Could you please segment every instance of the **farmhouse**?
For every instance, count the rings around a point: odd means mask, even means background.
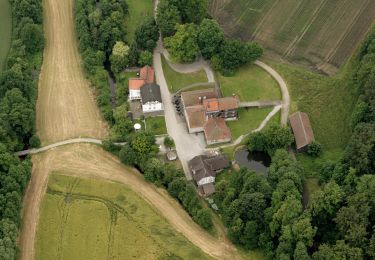
[[[289,117],[290,124],[292,128],[294,134],[296,145],[297,151],[301,151],[305,149],[309,144],[315,140],[313,132],[308,115],[306,113],[300,112],[296,112]]]
[[[140,101],[142,106],[143,113],[148,114],[152,113],[155,114],[160,114],[164,109],[162,102],[161,95],[160,86],[154,83],[155,81],[154,69],[148,65],[140,69],[139,76],[138,78],[130,78],[128,83],[129,89],[129,101],[133,102],[136,101]]]
[[[231,133],[225,122],[229,120],[236,120],[238,117],[239,99],[235,96],[231,97],[219,98],[219,96],[215,89],[207,89],[203,90],[199,90],[186,92],[181,93],[181,100],[184,110],[184,114],[188,128],[189,133],[193,133],[204,132],[205,137],[208,145],[227,142],[231,142]]]
[[[230,165],[229,161],[226,157],[222,155],[218,155],[213,157],[205,156],[206,155],[201,155],[193,158],[189,163],[189,168],[192,174],[193,178],[196,182],[198,187],[199,193],[203,196],[209,196],[215,192],[214,181],[215,183],[216,174],[226,168]]]

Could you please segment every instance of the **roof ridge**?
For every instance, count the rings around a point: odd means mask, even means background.
[[[308,142],[307,134],[305,129],[305,125],[304,125],[301,117],[302,113],[303,112],[299,112],[298,115],[300,122],[302,126],[303,132],[305,139],[306,142]]]

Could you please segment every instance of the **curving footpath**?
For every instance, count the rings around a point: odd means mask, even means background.
[[[266,64],[261,61],[258,60],[253,63],[255,64],[263,69],[271,75],[277,82],[280,87],[280,88],[282,95],[281,119],[281,125],[286,125],[288,120],[289,111],[290,103],[290,97],[287,85],[282,77],[273,68]]]

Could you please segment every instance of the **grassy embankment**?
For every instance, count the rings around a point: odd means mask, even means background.
[[[128,13],[127,17],[125,21],[127,32],[127,39],[129,43],[134,39],[134,35],[135,31],[142,22],[148,17],[152,17],[153,15],[153,9],[154,7],[153,0],[127,0],[128,8]]]
[[[210,259],[181,235],[173,230],[163,218],[143,200],[127,187],[116,183],[104,182],[93,179],[80,179],[61,175],[53,174],[50,178],[47,191],[41,206],[41,212],[37,236],[36,249],[36,259],[114,259],[127,259],[132,258],[141,259],[153,259],[169,257],[180,257],[184,259]]]
[[[7,55],[11,45],[12,33],[12,15],[11,6],[8,0],[0,0],[0,72],[3,70],[5,63]]]
[[[350,78],[350,62],[340,73],[333,77],[328,77],[293,66],[267,61],[287,82],[291,98],[291,113],[299,110],[305,112],[309,115],[315,136],[316,140],[322,144],[323,148],[323,154],[317,160],[302,154],[297,155],[298,159],[305,167],[308,173],[312,174],[317,173],[320,163],[326,160],[336,160],[340,158],[349,138],[351,134],[351,129],[350,124],[352,111],[357,99],[356,89],[352,86]]]
[[[168,85],[170,92],[174,93],[182,88],[190,85],[196,83],[204,83],[208,81],[205,71],[203,70],[193,73],[179,73],[173,70],[168,64],[165,58],[163,56],[162,59],[162,66],[165,78]]]

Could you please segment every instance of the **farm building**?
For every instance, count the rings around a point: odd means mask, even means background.
[[[289,117],[290,124],[295,138],[296,146],[297,151],[302,151],[311,143],[315,140],[314,135],[309,118],[307,114],[302,112],[296,112]]]
[[[150,84],[145,84],[141,89],[141,93],[142,109],[144,113],[152,113],[159,112],[164,110],[162,101],[161,94],[160,86],[154,83]]]
[[[217,173],[223,170],[228,167],[229,167],[230,163],[228,159],[224,155],[219,155],[212,157],[202,155],[193,158],[189,163],[189,168],[192,174],[193,178],[196,182],[198,187],[199,193],[203,196],[209,196],[215,192],[215,188],[214,184]]]
[[[236,120],[238,116],[239,100],[236,96],[223,98],[219,98],[218,93],[213,89],[209,89],[183,92],[181,95],[181,102],[184,109],[184,113],[189,133],[193,133],[204,132],[207,144],[211,145],[212,144],[222,143],[231,141],[231,133],[225,122],[229,120]]]
[[[148,114],[152,113],[153,114],[160,114],[164,109],[162,102],[161,95],[160,86],[154,83],[155,81],[154,69],[150,66],[146,66],[141,68],[139,74],[139,78],[130,78],[128,83],[129,91],[129,102],[141,102],[142,109],[143,113]]]

